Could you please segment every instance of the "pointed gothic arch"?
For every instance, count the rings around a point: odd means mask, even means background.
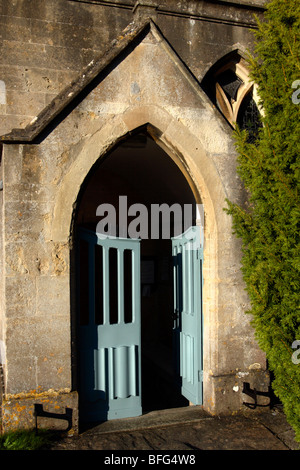
[[[238,258],[238,253],[234,245],[238,244],[232,235],[230,221],[223,210],[223,205],[226,195],[226,190],[210,157],[209,152],[205,151],[202,142],[184,126],[180,120],[172,118],[166,111],[152,105],[142,107],[134,107],[122,115],[111,120],[96,133],[87,139],[84,146],[80,145],[76,160],[62,180],[57,192],[51,227],[51,239],[56,242],[67,242],[70,238],[70,228],[72,224],[74,209],[79,192],[85,178],[95,164],[128,135],[141,128],[145,128],[158,145],[173,159],[185,176],[194,194],[196,202],[204,205],[205,220],[204,225],[204,257],[205,261],[203,275],[203,316],[205,328],[203,339],[203,387],[204,407],[212,411],[222,404],[214,397],[215,377],[219,366],[216,362],[222,348],[220,335],[221,331],[214,326],[225,321],[224,299],[219,290],[220,286],[218,279],[225,274],[228,263],[228,255],[232,260],[232,250]],[[223,250],[229,239],[232,246],[224,257]],[[242,280],[237,271],[239,279],[242,286]]]

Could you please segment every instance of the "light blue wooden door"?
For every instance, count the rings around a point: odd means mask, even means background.
[[[79,315],[80,397],[81,413],[85,421],[98,421],[137,416],[142,413],[141,404],[141,371],[140,278],[140,241],[135,239],[109,238],[102,239],[100,235],[85,229],[79,229],[78,234],[79,265]]]
[[[181,392],[183,396],[196,405],[202,404],[202,276],[203,248],[201,245],[201,227],[195,226],[189,228],[185,233],[179,236],[172,238],[172,243],[174,291],[174,320],[173,333],[175,357],[177,372],[181,379]]]

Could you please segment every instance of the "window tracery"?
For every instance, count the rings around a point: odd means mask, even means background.
[[[236,52],[230,56],[223,59],[223,63],[216,65],[206,77],[203,84],[205,90],[216,106],[234,128],[237,123],[240,128],[248,131],[249,137],[249,141],[255,141],[259,130],[262,126],[260,118],[260,112],[257,103],[256,87],[250,80],[245,60]]]

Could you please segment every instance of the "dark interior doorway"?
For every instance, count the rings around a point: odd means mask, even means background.
[[[181,394],[179,378],[176,376],[173,337],[173,290],[172,253],[170,240],[156,240],[154,246],[147,248],[147,241],[142,241],[142,246],[141,273],[142,282],[141,287],[142,339],[142,400],[143,412],[155,410],[187,406],[188,402]],[[146,256],[150,251],[151,255]]]
[[[113,205],[117,210],[117,223],[118,221],[119,196],[127,196],[128,207],[139,202],[149,208],[153,204],[180,204],[183,208],[184,204],[195,205],[195,199],[190,187],[181,171],[169,156],[146,134],[140,133],[128,139],[102,160],[92,171],[86,182],[77,210],[75,224],[95,231],[100,218],[96,216],[97,207],[104,203]],[[142,403],[143,413],[154,410],[187,406],[189,402],[180,394],[180,383],[175,375],[173,341],[173,272],[171,243],[170,239],[151,239],[149,232],[149,237],[141,240],[141,318],[142,354]],[[170,235],[174,235],[174,221],[171,220]],[[120,226],[116,227],[117,236],[122,236]]]

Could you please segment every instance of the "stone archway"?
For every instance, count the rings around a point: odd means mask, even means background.
[[[178,120],[169,115],[166,111],[154,106],[131,109],[121,116],[117,116],[104,127],[81,143],[74,163],[62,180],[58,190],[53,219],[51,225],[51,239],[55,241],[68,241],[70,233],[68,227],[72,226],[73,207],[84,178],[98,159],[129,133],[142,126],[146,126],[150,135],[171,157],[185,174],[195,195],[195,199],[204,205],[205,225],[203,311],[205,333],[203,341],[204,372],[203,376],[204,398],[204,408],[214,412],[224,407],[224,401],[219,400],[216,395],[216,383],[220,372],[229,369],[240,369],[235,358],[236,368],[231,362],[230,355],[223,354],[224,332],[217,325],[228,323],[230,336],[229,340],[232,344],[231,329],[243,327],[246,321],[239,318],[237,313],[241,308],[245,296],[242,290],[243,283],[239,271],[239,251],[237,243],[232,234],[230,221],[223,210],[226,193],[226,182],[220,178],[215,163],[210,156],[210,152],[204,151],[202,143],[195,135]],[[224,293],[224,287],[234,285],[236,294],[232,300],[232,292]],[[232,388],[236,382],[235,374],[225,378],[233,383]],[[236,348],[244,348],[236,337]],[[228,316],[227,311],[236,312],[232,317]],[[211,146],[220,144],[211,142]],[[232,307],[232,301],[237,305]],[[229,386],[224,384],[224,388]]]
[[[105,246],[96,249],[101,253],[96,257],[92,268],[98,274],[90,282],[95,283],[95,306],[89,308],[88,286],[86,280],[91,272],[87,267],[89,260],[82,241],[76,243],[78,249],[74,255],[74,270],[77,274],[76,278],[81,279],[75,290],[84,300],[76,310],[77,322],[77,334],[75,340],[78,346],[78,356],[84,356],[85,340],[81,337],[89,322],[89,329],[95,331],[89,342],[93,342],[96,335],[100,344],[105,333],[103,323],[109,331],[109,324],[121,323],[125,320],[124,329],[128,326],[132,317],[131,295],[124,295],[133,289],[133,276],[128,268],[128,258],[123,257],[121,246],[125,238],[135,236],[129,233],[134,218],[129,208],[139,207],[147,212],[147,223],[137,228],[140,238],[140,270],[141,276],[140,311],[135,313],[140,316],[140,325],[141,337],[139,345],[141,360],[141,397],[143,413],[151,410],[186,406],[190,403],[181,393],[180,371],[175,369],[175,359],[179,354],[179,343],[175,343],[174,294],[172,243],[171,237],[180,234],[192,225],[196,225],[196,206],[193,193],[181,171],[169,156],[145,133],[141,132],[127,139],[115,148],[92,169],[84,186],[74,220],[74,232],[76,239],[84,229],[94,233],[99,230],[99,206],[114,210],[116,226],[110,226],[109,231],[116,238],[116,248],[120,239],[119,249]],[[98,417],[102,413],[110,420],[114,415],[109,410],[118,405],[114,401],[109,408],[100,399],[89,400],[86,384],[93,372],[95,365],[91,356],[82,371],[82,359],[78,361],[80,379],[78,384],[80,404],[79,409],[81,422]],[[151,209],[158,206],[163,207],[163,218],[158,226],[151,216]],[[182,218],[176,226],[169,210],[175,206],[177,216],[179,207]],[[109,267],[105,268],[102,263],[104,249],[116,254],[108,259]],[[193,362],[201,362],[201,334],[199,334],[199,344],[194,348],[200,351]],[[115,384],[121,379],[110,369],[106,375],[114,378]],[[103,292],[109,283],[108,294],[110,301],[106,303],[103,297]],[[109,380],[100,385],[108,394]],[[105,346],[107,353],[111,350],[114,338]],[[201,325],[202,306],[196,312]],[[201,283],[196,280],[197,285],[200,297]],[[85,377],[86,371],[89,367],[93,371]],[[117,416],[126,412],[118,408]],[[117,256],[123,267],[117,267]],[[133,408],[127,413],[136,413],[137,408]],[[160,231],[163,225],[165,230],[163,235]],[[101,273],[106,269],[107,276]]]

